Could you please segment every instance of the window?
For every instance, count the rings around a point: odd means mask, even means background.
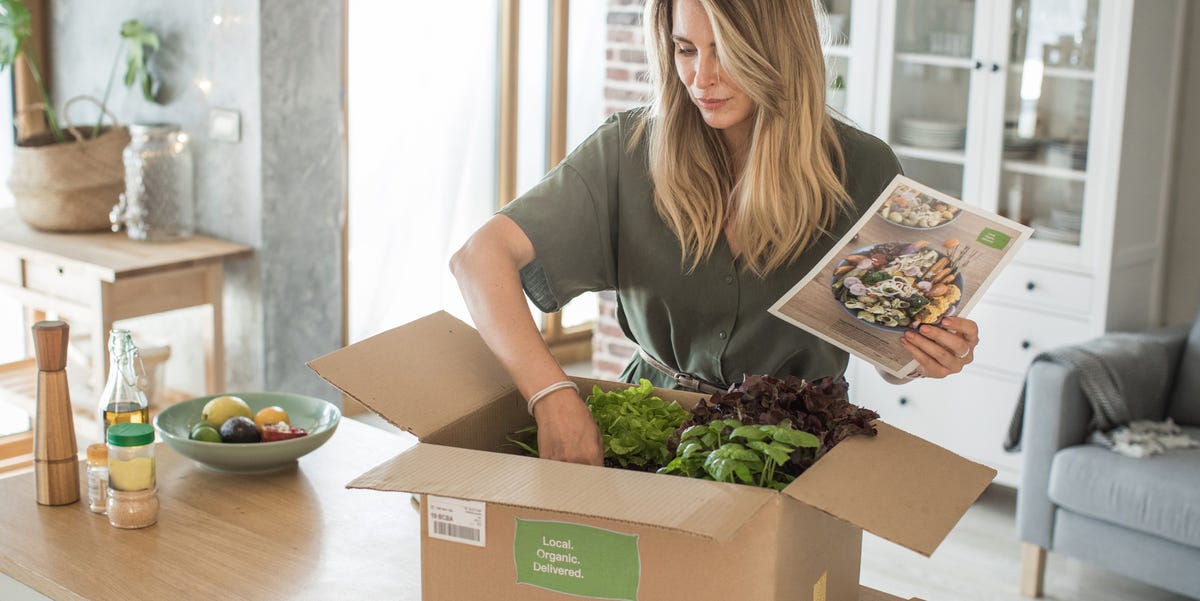
[[[494,0],[491,10],[464,11],[453,3],[355,3],[349,9],[348,58],[349,164],[348,281],[349,340],[355,341],[443,308],[468,322],[470,318],[447,266],[451,254],[499,207],[499,198],[510,198],[539,182],[554,151],[548,117],[552,91],[550,83],[553,6],[566,7],[565,0],[520,3],[520,13],[506,21],[504,10],[516,5],[508,0]],[[590,134],[603,118],[605,3],[573,3],[566,35],[571,77],[564,100],[568,108],[563,146],[572,147]],[[596,300],[589,295],[570,304],[562,317],[544,321],[548,342],[586,339],[587,332],[569,327],[590,324],[596,313]],[[519,44],[516,80],[506,79],[500,45],[515,31]],[[502,153],[501,129],[520,124],[514,154]],[[517,105],[508,107],[514,96],[501,90],[515,81]]]
[[[32,465],[32,447],[31,416],[15,394],[0,386],[0,476]],[[23,98],[28,99],[32,82],[19,61],[15,69],[7,69],[0,76],[0,131],[4,132],[0,137],[0,172],[6,179],[11,170],[15,142],[14,113],[16,108],[30,101],[15,99],[19,90]],[[24,311],[19,302],[9,297],[0,297],[0,366],[23,359],[26,355],[25,341],[26,337]],[[45,8],[43,0],[31,0],[27,2],[33,17],[34,36],[31,42],[40,56],[46,56],[45,43]],[[13,206],[13,199],[7,186],[0,186],[0,209]]]

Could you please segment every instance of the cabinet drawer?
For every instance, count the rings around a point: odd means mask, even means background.
[[[20,286],[22,271],[21,260],[19,256],[8,251],[0,250],[0,283]]]
[[[1032,359],[1042,352],[1056,347],[1085,341],[1099,335],[1088,322],[1058,316],[983,302],[978,305],[970,317],[980,325],[980,342],[975,351],[975,362],[991,368],[1023,376]]]
[[[1003,299],[1021,303],[1035,309],[1046,309],[1080,314],[1085,315],[1090,311],[1093,285],[1092,277],[1014,264],[1010,264],[1002,271],[988,291],[986,297]]]
[[[77,269],[52,263],[32,260],[25,260],[25,286],[28,290],[67,300],[77,301],[88,298],[95,292],[97,283],[96,278]]]
[[[1021,454],[1005,452],[1003,446],[1023,380],[1017,377],[996,377],[968,369],[964,372],[939,380],[919,380],[900,386],[888,384],[871,370],[857,370],[851,388],[852,402],[876,410],[884,421],[965,457],[1007,473],[1011,477],[1020,472]]]

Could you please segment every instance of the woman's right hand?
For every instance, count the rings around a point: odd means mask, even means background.
[[[550,394],[535,404],[534,415],[538,425],[538,450],[541,458],[582,464],[603,465],[603,451],[601,435],[587,406],[578,393],[571,389],[563,389]]]

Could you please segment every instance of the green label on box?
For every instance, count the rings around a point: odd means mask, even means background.
[[[987,246],[1002,250],[1006,247],[1011,240],[1011,236],[990,228],[985,228],[978,237],[977,241]]]
[[[587,598],[636,601],[641,569],[637,535],[625,534],[578,524],[553,521],[527,520],[516,518],[514,542],[514,557],[518,582],[558,592]]]

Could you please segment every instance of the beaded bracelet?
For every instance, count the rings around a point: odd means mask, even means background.
[[[533,415],[534,408],[537,402],[552,393],[565,388],[573,388],[577,394],[580,388],[574,381],[564,380],[549,385],[539,391],[530,397],[527,402],[527,409],[530,415]]]

